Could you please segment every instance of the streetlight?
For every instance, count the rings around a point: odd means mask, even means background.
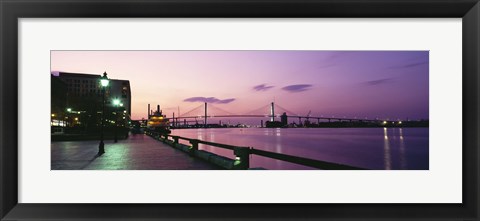
[[[114,99],[113,102],[114,107],[115,111],[115,115],[114,132],[114,141],[115,143],[118,142],[117,129],[118,118],[117,113],[118,106],[122,105],[121,104],[119,99]]]
[[[103,155],[101,154],[105,153],[104,146],[104,124],[105,118],[104,120],[105,105],[105,101],[106,87],[108,86],[109,82],[106,71],[105,73],[104,71],[102,78],[101,76],[100,82],[102,87],[102,106],[101,125],[101,135],[100,139],[98,155]]]
[[[71,127],[71,122],[70,124],[71,118],[70,120],[71,116],[72,108],[67,108],[67,110],[66,108],[67,112],[66,116],[67,114],[66,120],[67,118],[66,123],[65,127],[66,126],[67,127]]]

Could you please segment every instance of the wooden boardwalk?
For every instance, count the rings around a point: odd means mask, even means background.
[[[52,142],[51,147],[51,170],[204,170],[221,169],[221,168],[197,158],[190,157],[188,154],[157,141],[143,134],[131,135],[127,140],[120,140],[116,143],[110,140],[105,141],[105,154],[97,157],[98,147],[99,141],[79,141],[57,142]]]

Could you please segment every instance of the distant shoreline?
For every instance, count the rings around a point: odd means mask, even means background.
[[[220,124],[206,124],[208,125],[200,124],[190,125],[186,126],[172,127],[172,129],[186,129],[209,128],[429,128],[429,120],[413,121],[377,121],[373,122],[369,121],[368,122],[359,120],[356,121],[318,122],[320,123],[306,121],[302,124],[298,124],[294,123],[287,124],[286,122],[274,121],[273,122],[267,121],[264,126],[263,123],[261,127],[255,126],[254,127],[243,124],[232,125]]]
[[[429,126],[335,126],[337,127],[332,126],[330,127],[206,127],[208,128],[202,127],[190,127],[170,128],[173,129],[219,129],[242,128],[240,129],[247,128],[256,128],[260,129],[264,128],[269,129],[276,129],[274,128],[283,129],[306,129],[331,128],[429,128]]]

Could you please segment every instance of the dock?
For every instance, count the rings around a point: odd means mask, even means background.
[[[105,155],[97,156],[99,141],[81,141],[51,142],[51,170],[217,170],[222,168],[186,154],[180,150],[171,147],[143,134],[137,134],[135,135],[130,135],[128,139],[120,140],[116,143],[111,140],[105,140]]]

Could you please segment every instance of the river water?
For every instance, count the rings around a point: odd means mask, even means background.
[[[217,129],[180,129],[172,130],[172,135],[176,135],[219,143],[241,146],[247,146],[259,149],[319,160],[378,170],[429,170],[429,128],[219,128]],[[314,169],[308,167],[263,157],[251,155],[250,162],[250,167],[259,167],[269,169],[289,170],[296,169]],[[199,144],[199,148],[234,159],[233,151]]]

